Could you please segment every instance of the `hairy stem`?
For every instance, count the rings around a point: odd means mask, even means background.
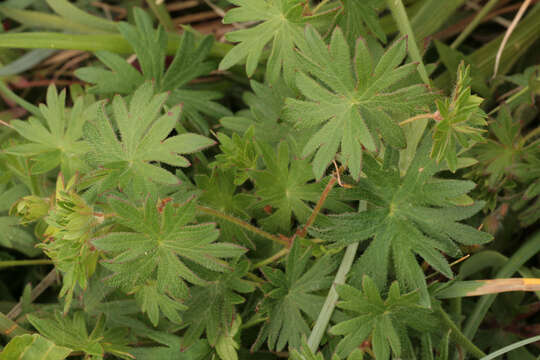
[[[284,256],[289,253],[289,248],[284,248],[275,254],[266,259],[254,264],[251,269],[256,269],[266,265],[272,263],[280,258]]]
[[[334,175],[330,180],[326,186],[317,203],[314,209],[303,228],[301,230],[297,231],[295,235],[303,237],[307,234],[307,229],[312,225],[320,211],[330,192],[336,183],[338,179]]]
[[[461,331],[451,319],[449,315],[443,310],[442,306],[438,305],[436,311],[437,314],[443,323],[452,331],[451,335],[453,338],[456,344],[458,344],[465,350],[477,358],[482,358],[487,355],[469,340]]]
[[[264,238],[288,247],[290,243],[286,239],[269,233],[246,222],[242,220],[237,218],[208,207],[197,205],[197,210],[212,216],[228,221],[241,227]]]

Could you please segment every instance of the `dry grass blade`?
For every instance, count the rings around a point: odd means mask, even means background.
[[[531,3],[531,0],[525,0],[520,7],[516,15],[512,21],[505,34],[496,55],[495,62],[493,77],[494,78],[497,74],[500,62],[501,57],[507,42],[509,38],[525,12],[528,7]]]
[[[466,296],[477,296],[489,294],[493,294],[505,292],[520,291],[540,291],[540,278],[509,278],[507,279],[481,280],[476,280],[476,282],[483,283],[479,287],[472,291],[467,292]]]

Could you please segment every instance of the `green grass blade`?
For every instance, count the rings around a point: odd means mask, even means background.
[[[134,52],[128,42],[120,34],[97,34],[93,35],[83,34],[68,34],[49,32],[33,32],[31,33],[6,33],[0,34],[0,48],[23,48],[27,49],[38,48],[65,49],[88,51],[94,52],[101,50],[105,50],[121,54],[130,54]],[[216,57],[223,57],[232,47],[233,45],[215,42],[209,55]],[[180,39],[179,35],[175,34],[169,34],[167,53],[172,55],[176,52]]]
[[[467,26],[454,41],[451,45],[451,48],[455,48],[459,46],[474,30],[479,25],[482,20],[493,8],[497,4],[499,0],[489,0],[476,15],[471,23],[470,22]]]
[[[47,0],[47,4],[58,14],[63,18],[72,21],[76,23],[85,25],[97,31],[110,32],[118,32],[115,22],[92,15],[78,8],[66,0]]]
[[[537,341],[540,341],[540,335],[533,337],[520,341],[516,342],[512,344],[502,348],[480,359],[481,360],[491,360],[496,358],[499,356],[526,345]]]
[[[68,31],[76,33],[86,34],[99,32],[103,32],[83,24],[77,23],[59,16],[36,11],[21,10],[4,6],[0,6],[0,11],[3,15],[31,28],[40,28],[50,30],[55,30]]]
[[[387,4],[396,22],[401,33],[408,37],[408,51],[410,56],[413,61],[418,62],[418,71],[425,84],[430,85],[431,83],[423,62],[410,22],[404,6],[401,0],[387,0]]]

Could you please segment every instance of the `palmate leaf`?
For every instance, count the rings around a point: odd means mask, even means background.
[[[342,163],[347,166],[355,179],[359,178],[361,170],[363,148],[374,152],[378,146],[377,133],[379,133],[386,144],[397,149],[406,148],[405,135],[396,120],[399,116],[413,113],[429,105],[433,96],[420,84],[396,88],[399,84],[416,73],[416,64],[410,63],[399,67],[406,56],[406,40],[401,40],[392,45],[378,60],[373,58],[365,42],[361,39],[357,42],[354,59],[351,60],[349,47],[341,30],[337,27],[332,34],[329,47],[314,28],[308,26],[305,33],[306,43],[299,46],[303,72],[296,74],[296,85],[304,96],[306,100],[287,99],[284,111],[284,118],[294,122],[298,128],[318,128],[317,132],[304,147],[302,155],[306,156],[316,152],[313,162],[313,170],[317,179],[321,178],[324,172],[341,147]]]
[[[195,204],[193,200],[187,202],[176,207],[170,202],[164,205],[151,196],[146,199],[142,210],[125,201],[114,197],[110,199],[110,204],[116,215],[116,221],[134,232],[112,232],[92,241],[97,248],[113,255],[112,260],[102,263],[114,273],[109,279],[110,284],[121,288],[128,292],[134,292],[141,307],[148,315],[153,324],[157,326],[160,311],[171,320],[178,322],[180,321],[177,311],[185,310],[186,306],[178,301],[188,297],[188,287],[186,282],[205,286],[208,282],[191,269],[186,261],[196,263],[208,269],[218,272],[228,271],[229,266],[222,258],[236,257],[244,253],[245,249],[239,246],[227,243],[214,243],[220,234],[213,223],[187,225],[195,219]]]
[[[130,339],[127,328],[113,328],[107,329],[105,326],[105,318],[101,314],[91,332],[88,332],[87,321],[83,312],[77,312],[71,317],[62,316],[60,313],[56,313],[54,318],[39,318],[31,314],[27,318],[33,326],[38,330],[40,334],[57,344],[68,348],[74,351],[81,351],[93,359],[103,359],[107,354],[111,354],[121,359],[130,360],[135,358],[129,352],[128,344]]]
[[[381,42],[386,43],[386,35],[379,21],[378,14],[375,7],[384,3],[380,0],[366,0],[362,1],[348,0],[341,0],[342,6],[342,10],[338,16],[337,23],[343,30],[350,43],[354,43],[360,36],[366,37],[367,33],[366,29],[372,32]]]
[[[226,70],[246,58],[246,72],[249,77],[253,75],[266,45],[271,42],[270,56],[266,68],[266,77],[272,83],[278,80],[282,72],[285,81],[293,81],[296,64],[296,56],[293,49],[304,41],[302,32],[305,19],[302,18],[303,2],[299,0],[231,0],[230,2],[238,6],[228,11],[223,20],[224,23],[255,21],[261,23],[251,28],[238,30],[227,33],[226,40],[233,42],[239,42],[222,60],[219,66],[219,70]]]
[[[337,324],[330,329],[331,334],[344,336],[336,348],[336,353],[341,356],[347,356],[366,339],[371,336],[372,349],[376,359],[388,360],[391,352],[395,355],[391,358],[411,358],[411,354],[405,354],[403,340],[408,341],[407,326],[424,333],[437,328],[435,325],[436,319],[429,310],[419,306],[419,293],[415,292],[401,295],[398,283],[394,282],[390,287],[386,301],[382,299],[376,285],[370,277],[364,276],[362,283],[362,291],[346,284],[337,285],[336,289],[342,301],[338,302],[337,307],[352,313],[353,317]]]
[[[441,101],[437,101],[438,115],[437,121],[433,133],[433,144],[431,155],[439,162],[445,159],[451,172],[455,172],[457,168],[457,163],[458,145],[466,149],[473,145],[474,143],[483,141],[482,133],[486,131],[481,128],[488,124],[485,120],[486,114],[479,106],[484,100],[476,95],[472,95],[470,85],[472,81],[470,75],[470,66],[465,67],[463,61],[458,68],[457,82],[451,98]]]
[[[311,249],[302,250],[299,241],[295,241],[287,258],[285,272],[280,270],[267,267],[263,268],[263,273],[269,282],[264,288],[265,296],[260,306],[262,314],[267,315],[268,319],[261,329],[257,341],[253,346],[255,350],[268,338],[268,346],[271,350],[280,351],[289,343],[289,347],[300,348],[302,336],[308,334],[310,330],[306,319],[314,320],[320,311],[324,302],[324,296],[313,294],[316,292],[330,287],[333,279],[330,275],[338,265],[331,256],[326,256],[317,260],[311,267],[307,268],[311,255]]]
[[[250,127],[254,126],[254,134],[257,139],[273,145],[286,138],[289,143],[305,142],[309,137],[310,133],[299,131],[293,128],[292,124],[279,121],[286,98],[295,96],[294,92],[281,80],[270,85],[251,80],[250,84],[252,91],[243,93],[242,99],[249,109],[243,109],[239,111],[233,116],[221,118],[220,123],[226,128],[241,134],[247,132]],[[303,136],[306,140],[301,139]]]
[[[269,206],[272,210],[271,215],[260,220],[261,224],[270,231],[280,231],[287,234],[291,231],[292,215],[301,223],[305,223],[313,211],[309,203],[316,203],[324,189],[325,184],[321,182],[317,183],[313,182],[313,174],[310,168],[310,163],[305,159],[292,159],[286,142],[281,142],[276,153],[273,148],[263,143],[258,143],[266,167],[264,170],[252,171],[251,175],[255,184],[255,195],[261,199],[254,208],[260,210]],[[350,208],[330,197],[324,202],[324,207],[339,212],[346,211]],[[318,215],[316,222],[321,220],[324,216]]]
[[[5,149],[5,153],[31,157],[32,161],[31,166],[32,173],[37,174],[46,172],[60,166],[62,173],[69,177],[76,171],[85,169],[84,164],[81,160],[81,156],[89,150],[88,144],[82,140],[83,126],[88,117],[89,112],[85,107],[83,98],[79,97],[70,111],[66,112],[65,103],[66,93],[64,89],[59,95],[55,86],[50,84],[47,91],[46,101],[48,105],[40,104],[40,109],[43,119],[31,116],[27,121],[15,120],[11,122],[11,127],[29,142]]]
[[[201,336],[205,332],[209,344],[214,348],[221,337],[232,335],[232,330],[233,324],[238,318],[236,312],[235,306],[244,302],[245,300],[240,294],[252,293],[255,289],[255,285],[250,281],[243,279],[249,271],[249,264],[246,260],[233,265],[235,269],[230,273],[219,274],[213,278],[207,286],[197,286],[192,289],[190,298],[186,303],[188,309],[184,314],[183,318],[185,323],[189,326],[183,338],[181,348],[184,349],[193,345]]]
[[[386,283],[391,253],[395,269],[396,276],[403,288],[414,290],[419,288],[423,304],[428,306],[430,302],[424,275],[415,255],[420,256],[435,269],[447,277],[452,277],[452,272],[442,252],[452,256],[460,255],[460,251],[455,242],[466,245],[482,244],[492,240],[491,235],[459,222],[470,217],[483,208],[484,202],[478,202],[469,206],[457,206],[453,203],[475,187],[475,183],[468,181],[441,179],[433,176],[443,168],[428,156],[432,141],[427,136],[421,144],[405,176],[401,177],[397,165],[399,156],[392,156],[390,149],[385,150],[387,156],[384,167],[370,156],[366,156],[363,170],[368,178],[361,178],[357,187],[350,190],[350,199],[365,200],[369,205],[368,210],[360,213],[351,213],[331,217],[334,226],[323,230],[314,230],[313,234],[341,245],[348,244],[374,238],[354,268],[353,273],[357,276],[367,272],[381,287]]]
[[[202,114],[217,118],[231,114],[229,110],[215,101],[223,95],[219,92],[193,89],[189,88],[189,82],[195,78],[209,74],[216,67],[214,62],[205,61],[211,49],[213,42],[213,36],[205,36],[199,43],[195,43],[194,33],[184,30],[173,61],[165,71],[165,62],[167,46],[167,35],[163,28],[153,29],[152,21],[148,14],[139,8],[135,8],[134,13],[136,27],[123,22],[118,24],[119,31],[135,51],[142,72],[140,72],[118,55],[107,51],[96,51],[96,57],[111,70],[94,67],[84,67],[76,70],[76,75],[83,80],[95,85],[89,91],[99,94],[113,94],[117,93],[126,95],[131,93],[146,81],[155,81],[155,92],[172,91],[167,103],[171,106],[182,103],[184,108],[182,116],[187,118],[200,130],[207,133],[208,127]]]
[[[98,112],[97,119],[87,122],[84,128],[86,138],[91,145],[91,150],[86,159],[95,167],[101,167],[100,171],[105,171],[105,175],[101,182],[102,190],[116,186],[123,188],[133,183],[136,189],[144,189],[145,183],[152,182],[167,184],[177,184],[179,181],[177,177],[162,168],[150,163],[158,161],[174,166],[186,167],[190,164],[188,160],[179,154],[183,154],[196,152],[214,144],[214,141],[197,134],[186,133],[166,138],[174,128],[181,110],[181,106],[176,106],[163,115],[160,114],[168,94],[153,95],[154,91],[152,83],[146,82],[137,89],[131,98],[129,108],[121,96],[115,96],[112,102],[112,114],[121,139],[119,139],[103,105]]]

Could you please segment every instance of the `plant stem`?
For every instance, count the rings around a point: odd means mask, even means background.
[[[387,0],[386,2],[397,24],[398,28],[403,35],[407,36],[408,40],[408,51],[410,56],[413,61],[418,62],[418,71],[424,83],[430,87],[431,83],[423,62],[410,22],[405,8],[401,0]]]
[[[30,334],[30,332],[25,329],[21,327],[15,322],[7,317],[7,316],[0,312],[0,334],[2,334],[9,337],[13,337],[26,334]]]
[[[197,205],[197,210],[198,210],[209,215],[211,215],[235,224],[249,231],[267,239],[288,247],[290,243],[286,239],[276,236],[254,226],[242,220],[224,213],[218,211],[214,209],[199,205]]]
[[[533,130],[532,130],[528,133],[522,138],[522,143],[525,144],[531,139],[536,136],[540,135],[540,127],[537,127]]]
[[[0,92],[9,99],[13,101],[26,110],[38,117],[43,117],[39,109],[39,108],[20,97],[16,94],[2,81],[0,81]]]
[[[326,186],[317,203],[314,209],[303,228],[301,230],[297,231],[295,235],[303,237],[307,234],[307,229],[312,225],[320,211],[324,203],[330,192],[334,186],[336,184],[337,180],[336,176],[332,176],[332,177]]]
[[[23,266],[44,265],[48,265],[53,264],[52,260],[48,259],[34,259],[32,260],[18,260],[0,261],[0,268],[7,267]]]
[[[472,354],[474,357],[479,358],[486,356],[486,354],[469,340],[460,330],[443,309],[441,305],[438,305],[436,311],[442,321],[452,332],[452,336],[455,342],[461,346],[465,350]]]
[[[256,269],[271,263],[284,256],[289,253],[289,248],[284,248],[275,254],[266,259],[254,264],[251,269]]]
[[[30,300],[33,302],[40,295],[58,278],[58,275],[56,269],[53,269],[44,277],[36,287],[32,289],[30,296]],[[14,306],[6,316],[11,319],[16,319],[20,314],[22,310],[22,299]]]
[[[155,0],[146,0],[146,2],[163,27],[168,31],[174,31],[175,27],[169,13],[166,8],[164,2],[158,5]]]
[[[426,113],[428,114],[423,114],[417,115],[402,121],[397,125],[402,126],[407,124],[418,120],[425,119],[431,119],[435,117],[437,115],[433,113]]]

